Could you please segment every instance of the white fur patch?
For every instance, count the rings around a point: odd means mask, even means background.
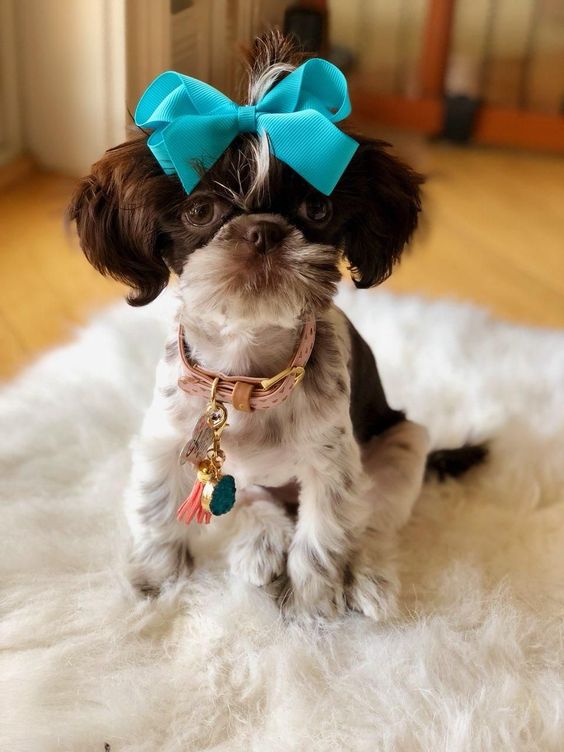
[[[564,734],[564,649],[562,641],[564,542],[564,487],[562,386],[564,382],[564,333],[499,325],[473,308],[346,290],[339,300],[375,349],[389,401],[429,428],[434,446],[456,445],[470,436],[494,436],[491,463],[460,482],[427,485],[400,537],[401,595],[397,622],[381,626],[361,617],[347,616],[325,630],[284,624],[272,596],[225,572],[222,543],[227,518],[198,542],[195,573],[185,585],[172,587],[158,601],[135,601],[121,580],[121,500],[129,470],[129,444],[151,397],[154,365],[161,354],[165,328],[155,317],[165,300],[143,311],[120,306],[96,320],[73,345],[51,353],[0,396],[2,528],[2,619],[0,623],[0,748],[17,751],[102,750],[107,742],[113,752],[191,749],[331,752],[376,750],[463,751],[497,750],[559,752]]]
[[[268,181],[271,159],[269,140],[267,133],[263,133],[258,136],[256,141],[250,141],[253,176],[251,184],[246,194],[245,199],[246,203],[250,205],[255,197],[260,201],[268,187]]]
[[[255,104],[264,97],[267,92],[273,87],[282,74],[292,72],[296,66],[286,63],[276,63],[262,71],[260,75],[251,78],[249,86],[248,99],[250,104]]]
[[[253,198],[260,198],[267,188],[271,157],[268,136],[264,133],[258,136],[256,143],[251,141],[250,147],[252,152],[253,172],[253,180],[245,198],[246,202],[252,202]],[[260,101],[275,84],[282,75],[293,71],[295,67],[291,64],[279,62],[267,67],[257,76],[251,76],[249,83],[248,96],[249,103],[253,105]]]

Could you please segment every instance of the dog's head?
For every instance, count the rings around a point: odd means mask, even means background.
[[[306,307],[319,310],[330,302],[340,275],[339,262],[343,256],[347,259],[358,287],[369,287],[386,279],[415,228],[420,207],[420,176],[386,152],[384,142],[354,136],[361,145],[329,198],[318,192],[289,167],[270,155],[267,137],[246,133],[239,135],[209,171],[201,173],[201,181],[190,195],[186,194],[178,178],[164,173],[146,144],[145,136],[110,149],[79,185],[69,208],[69,218],[75,220],[84,254],[98,270],[128,284],[133,289],[128,299],[132,305],[143,305],[154,299],[167,284],[171,271],[178,274],[186,304],[227,315],[293,317]],[[253,104],[301,62],[293,47],[275,31],[257,40],[249,58],[248,104]]]

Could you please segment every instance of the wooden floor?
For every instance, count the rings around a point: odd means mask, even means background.
[[[426,149],[420,159],[423,170],[429,177],[426,189],[425,221],[409,255],[386,284],[388,288],[400,292],[417,292],[433,297],[445,297],[476,302],[488,308],[498,316],[512,321],[554,327],[564,327],[564,158],[488,149],[468,149],[437,145]]]
[[[500,317],[523,323],[564,327],[564,160],[554,157],[490,150],[468,149],[414,142],[403,146],[413,161],[430,176],[426,190],[426,222],[408,255],[385,287],[394,291],[471,301],[484,305]],[[92,312],[120,296],[124,290],[117,284],[99,277],[88,265],[66,233],[63,222],[63,212],[74,182],[67,178],[35,173],[0,193],[0,373],[3,378],[13,374],[43,350],[70,338],[77,324],[84,322]]]

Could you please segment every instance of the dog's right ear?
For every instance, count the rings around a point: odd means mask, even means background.
[[[180,184],[175,178],[165,175],[147,147],[144,137],[120,145],[106,152],[103,158],[93,165],[91,174],[79,183],[67,211],[67,219],[75,221],[82,250],[90,263],[99,271],[129,285],[133,289],[127,299],[131,305],[140,306],[152,302],[167,284],[170,272],[164,260],[171,241],[164,228],[167,218],[178,202]]]

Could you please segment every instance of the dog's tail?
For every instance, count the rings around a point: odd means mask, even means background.
[[[478,444],[466,444],[461,447],[453,449],[441,449],[431,451],[427,457],[426,470],[427,475],[431,475],[436,474],[441,482],[448,477],[459,477],[472,467],[484,463],[488,456],[488,446],[484,443]]]

